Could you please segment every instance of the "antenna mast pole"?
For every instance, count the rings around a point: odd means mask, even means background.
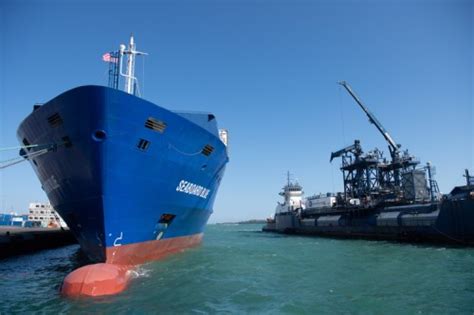
[[[125,84],[124,91],[130,94],[135,94],[135,87],[137,80],[135,76],[135,60],[137,55],[147,55],[147,53],[136,51],[136,46],[133,35],[131,35],[129,45],[127,50],[124,44],[120,45],[120,56],[127,55],[127,65],[126,74],[122,73],[122,58],[120,58],[120,72],[121,76],[125,77]]]
[[[133,35],[130,37],[129,48],[129,52],[127,62],[127,68],[125,84],[125,91],[130,94],[133,94],[133,83],[134,79],[135,61],[135,45]]]

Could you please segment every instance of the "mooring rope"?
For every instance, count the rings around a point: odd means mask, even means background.
[[[448,238],[452,240],[461,244],[465,244],[465,242],[461,240],[455,238],[449,235],[448,234],[443,232],[437,228],[433,225],[432,226],[432,227],[435,231]]]
[[[0,148],[0,151],[4,151],[20,149],[26,149],[33,148],[42,147],[44,148],[30,153],[25,153],[18,157],[0,161],[0,170],[18,164],[27,160],[30,160],[39,156],[43,155],[56,149],[59,145],[54,142],[50,144],[36,144],[24,146],[10,147],[4,148]],[[60,144],[60,145],[64,145],[64,143]]]
[[[342,97],[342,88],[343,87],[339,86],[339,94],[338,92],[339,98],[339,103],[340,115],[342,127],[342,139],[345,146],[346,137],[345,136],[345,126],[344,115],[344,111]]]
[[[25,149],[34,148],[42,145],[38,144],[32,144],[34,145],[18,146],[10,147],[0,148],[0,151],[8,151],[21,149]]]
[[[0,169],[3,169],[20,163],[25,161],[42,155],[49,152],[51,150],[47,149],[42,149],[31,154],[20,157],[14,159],[10,159],[5,161],[1,161],[0,164]]]

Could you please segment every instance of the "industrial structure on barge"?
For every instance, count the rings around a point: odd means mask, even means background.
[[[433,177],[434,169],[430,163],[420,167],[420,161],[400,146],[353,91],[345,81],[338,83],[344,87],[368,117],[387,142],[390,154],[389,158],[383,156],[383,152],[377,149],[365,153],[358,139],[353,144],[332,153],[330,159],[341,158],[344,191],[336,194],[317,195],[303,199],[302,187],[297,183],[291,182],[289,176],[287,184],[280,193],[285,199],[284,203],[279,203],[273,218],[269,219],[262,231],[286,233],[305,234],[349,238],[360,238],[420,242],[449,243],[463,245],[474,245],[474,178],[465,170],[466,185],[456,187],[447,195],[441,194]]]

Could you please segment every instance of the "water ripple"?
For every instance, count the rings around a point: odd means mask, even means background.
[[[260,232],[260,225],[210,225],[207,229],[203,245],[160,261],[146,264],[135,270],[135,276],[128,290],[117,296],[92,299],[64,299],[58,293],[62,279],[70,272],[85,263],[85,258],[76,245],[25,256],[0,260],[0,313],[22,313],[27,312],[88,314],[92,312],[138,314],[151,313],[174,314],[244,313],[255,314],[278,314],[353,313],[376,314],[442,314],[451,313],[472,314],[474,310],[474,249],[439,247],[356,240],[342,240],[269,234]]]

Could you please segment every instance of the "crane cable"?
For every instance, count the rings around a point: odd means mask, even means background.
[[[339,103],[340,113],[342,128],[342,137],[343,143],[345,146],[346,141],[345,136],[345,129],[344,112],[342,98],[342,88],[343,87],[339,86],[339,94],[338,92],[339,98]]]

